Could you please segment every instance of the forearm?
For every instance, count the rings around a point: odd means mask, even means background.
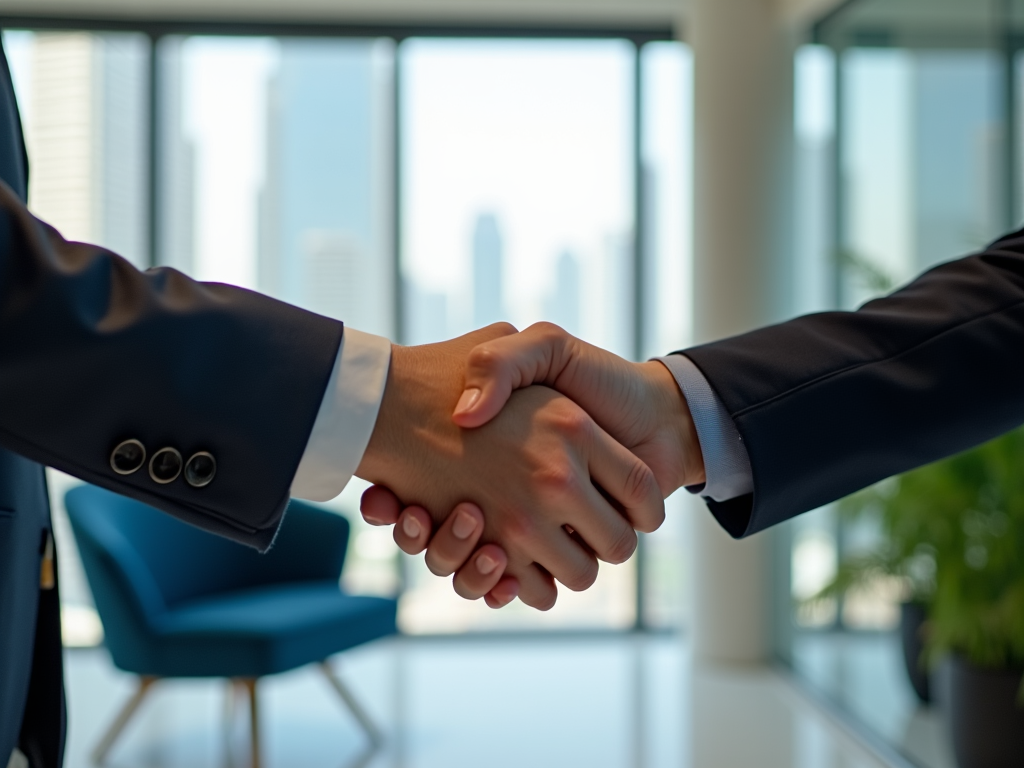
[[[56,231],[35,219],[6,186],[0,188],[0,439],[11,450],[112,490],[135,497],[200,526],[259,547],[268,547],[287,501],[289,487],[306,444],[341,340],[342,324],[236,287],[196,282],[170,269],[140,272],[115,254],[94,246],[64,241]],[[111,469],[111,449],[127,438],[140,440],[149,458],[160,448],[174,447],[184,458],[203,450],[217,457],[217,477],[206,487],[193,487],[181,477],[163,485],[154,481],[145,467],[122,476]]]
[[[812,315],[730,339],[685,351],[715,389],[744,439],[752,465],[753,495],[711,507],[732,535],[746,535],[833,500],[876,481],[979,444],[1024,422],[1024,240],[1018,232],[980,255],[942,265],[890,296],[869,303],[857,311]]]

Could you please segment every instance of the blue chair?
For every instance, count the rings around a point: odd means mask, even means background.
[[[115,666],[140,676],[140,685],[94,750],[93,759],[100,763],[155,682],[163,678],[198,677],[229,677],[229,705],[241,686],[249,691],[253,766],[259,766],[259,730],[256,685],[259,678],[316,663],[375,745],[381,742],[380,732],[326,661],[331,655],[396,632],[396,600],[345,594],[338,586],[349,536],[349,523],[344,517],[296,500],[291,501],[273,548],[266,555],[188,525],[145,504],[93,486],[82,485],[66,493],[66,506]]]

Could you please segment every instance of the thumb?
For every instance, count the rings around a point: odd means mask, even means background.
[[[548,323],[538,323],[518,334],[507,336],[482,343],[471,350],[467,357],[464,390],[453,414],[454,422],[465,429],[479,427],[494,418],[502,409],[514,390],[534,384],[552,384],[571,359],[573,337],[558,326]]]

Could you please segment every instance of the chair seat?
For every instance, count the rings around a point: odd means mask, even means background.
[[[156,647],[145,664],[153,669],[129,670],[148,675],[199,677],[205,676],[255,677],[282,672],[316,661],[355,646],[396,632],[396,601],[392,599],[348,595],[339,590],[337,581],[284,584],[228,593],[181,603],[166,611],[156,625]]]

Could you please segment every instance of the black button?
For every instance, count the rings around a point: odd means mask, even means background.
[[[188,461],[184,471],[186,482],[193,487],[200,488],[209,484],[213,479],[216,473],[216,462],[213,456],[207,452],[196,452]]]
[[[174,481],[181,474],[182,464],[182,456],[176,449],[168,447],[159,450],[153,456],[149,465],[149,472],[152,479],[157,483],[166,484]]]
[[[142,443],[134,438],[122,442],[115,447],[110,457],[110,465],[117,474],[124,475],[129,475],[137,471],[145,463],[146,451]]]

